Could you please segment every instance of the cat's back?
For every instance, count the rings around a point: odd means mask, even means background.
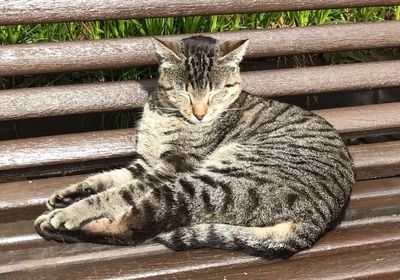
[[[253,143],[261,146],[268,146],[271,152],[275,151],[286,151],[291,150],[299,152],[302,150],[309,150],[310,154],[314,150],[314,154],[327,153],[337,153],[344,154],[345,158],[351,160],[347,153],[347,149],[338,132],[324,119],[309,111],[303,109],[294,105],[284,103],[273,100],[268,100],[255,96],[248,95],[242,107],[243,109],[241,116],[238,122],[238,127],[241,131],[240,135],[246,143]]]
[[[347,190],[354,181],[353,162],[343,141],[336,130],[324,119],[310,112],[296,106],[272,100],[267,100],[254,96],[249,95],[242,106],[243,110],[236,129],[232,136],[245,145],[247,154],[250,162],[265,162],[265,173],[277,171],[285,175],[290,171],[293,176],[325,177],[332,173],[343,178],[342,184]]]

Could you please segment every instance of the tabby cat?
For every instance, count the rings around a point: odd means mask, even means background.
[[[160,64],[158,85],[146,104],[138,129],[135,146],[137,153],[128,167],[98,174],[65,189],[58,191],[49,198],[47,205],[50,210],[35,220],[35,228],[43,238],[71,242],[84,241],[117,244],[140,244],[151,241],[160,242],[177,250],[208,247],[241,250],[266,257],[286,257],[311,246],[336,220],[348,201],[354,179],[352,159],[338,134],[324,119],[295,106],[259,98],[242,91],[239,65],[249,41],[236,41],[220,42],[210,37],[196,36],[173,42],[154,39],[154,44]]]

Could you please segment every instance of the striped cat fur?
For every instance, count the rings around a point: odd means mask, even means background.
[[[346,205],[354,182],[353,164],[347,149],[336,131],[322,118],[295,106],[259,98],[242,91],[239,64],[245,52],[248,41],[219,42],[209,37],[197,36],[177,42],[154,40],[154,45],[160,62],[158,86],[145,106],[139,126],[135,145],[137,153],[129,167],[91,176],[84,181],[57,192],[48,199],[48,210],[34,222],[38,233],[46,239],[74,242],[82,241],[118,244],[139,244],[152,241],[160,242],[177,250],[208,247],[240,250],[270,258],[287,257],[310,246],[335,223]]]

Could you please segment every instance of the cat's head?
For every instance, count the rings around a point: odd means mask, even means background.
[[[239,64],[242,59],[248,43],[248,40],[220,42],[210,37],[200,36],[196,36],[184,39],[178,42],[166,41],[155,39],[153,41],[160,64],[159,69],[160,76],[158,83],[157,97],[161,105],[166,110],[175,110],[181,114],[192,123],[199,124],[204,124],[209,123],[216,119],[239,96],[241,89],[241,79],[239,69]]]

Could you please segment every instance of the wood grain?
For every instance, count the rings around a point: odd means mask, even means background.
[[[400,5],[400,2],[395,0],[266,0],[268,1],[258,0],[251,1],[243,0],[202,0],[194,1],[176,0],[164,1],[160,0],[150,1],[136,0],[132,1],[126,0],[117,0],[101,1],[91,0],[83,1],[75,0],[66,2],[62,0],[0,0],[0,25],[13,24],[41,23],[54,22],[99,20],[139,18],[184,16],[195,15],[206,15],[262,12],[314,9],[341,8],[350,7]]]
[[[28,180],[10,183],[0,184],[0,223],[11,222],[19,219],[23,220],[32,219],[42,213],[46,210],[45,204],[48,198],[55,190],[64,188],[74,183],[84,180],[89,174],[84,175],[67,176],[42,179]]]
[[[134,151],[133,147],[135,130],[133,129],[118,130],[95,132],[89,132],[78,134],[71,134],[56,136],[4,141],[0,142],[0,153],[2,156],[0,159],[0,170],[3,170],[64,163],[69,163],[73,162],[77,164],[84,161],[104,159],[127,156],[132,155]]]
[[[357,171],[357,179],[367,179],[400,175],[400,141],[390,141],[392,142],[377,143],[373,144],[363,145],[350,146],[349,150],[353,158],[355,167]]]
[[[397,74],[400,73],[400,60],[393,60],[393,61],[347,64],[330,66],[308,67],[304,68],[288,69],[271,70],[248,72],[241,73],[244,79],[244,88],[253,94],[269,97],[274,96],[296,95],[303,94],[310,94],[326,92],[349,91],[364,90],[378,88],[399,86],[400,81]]]
[[[163,250],[157,246],[130,248],[124,248],[109,250],[105,248],[103,252],[97,251],[96,247],[92,250],[83,246],[79,253],[74,256],[63,256],[62,248],[66,247],[73,250],[76,245],[58,245],[61,251],[58,256],[54,254],[54,249],[47,253],[46,247],[37,248],[34,254],[40,258],[26,260],[21,252],[16,251],[10,252],[15,256],[21,256],[21,260],[15,259],[12,264],[4,263],[0,266],[0,274],[3,279],[22,279],[34,271],[37,278],[66,279],[71,279],[100,276],[104,278],[109,277],[116,277],[156,279],[222,279],[225,272],[233,277],[237,273],[249,279],[264,279],[256,276],[261,275],[270,279],[292,279],[299,268],[308,268],[300,271],[305,274],[300,279],[309,279],[315,269],[317,273],[330,272],[338,276],[369,274],[376,270],[380,271],[397,271],[398,257],[400,245],[400,224],[398,220],[394,219],[383,223],[368,223],[358,226],[337,229],[324,237],[311,249],[303,252],[288,260],[269,261],[235,252],[216,250],[194,250],[186,252],[173,252]],[[342,266],[333,267],[331,262],[348,263]],[[236,275],[234,279],[244,279]],[[327,259],[327,265],[326,263],[320,259]],[[246,271],[253,273],[249,275]]]
[[[385,131],[383,130],[398,128],[400,132],[400,102],[396,102],[394,103],[374,104],[370,105],[356,106],[318,110],[314,110],[313,112],[327,120],[331,124],[340,131],[341,135],[350,136],[367,134],[372,131]]]
[[[395,241],[382,244],[366,244],[364,247],[347,250],[316,256],[308,256],[270,263],[266,263],[261,261],[256,265],[252,263],[234,264],[227,263],[224,267],[220,267],[216,268],[212,267],[199,271],[192,269],[188,269],[179,273],[170,273],[173,278],[177,280],[192,279],[217,279],[241,280],[246,279],[330,279],[370,279],[370,275],[384,274],[394,277],[386,279],[397,279],[400,274],[400,268],[398,264],[400,260],[400,241]],[[150,279],[167,279],[162,274]]]
[[[135,37],[137,38],[65,42],[59,43],[44,43],[9,45],[0,46],[0,76],[21,75],[95,69],[130,67],[157,64],[157,59],[149,37]],[[400,21],[361,23],[273,29],[216,33],[204,33],[222,41],[228,40],[251,39],[246,55],[249,58],[297,54],[328,52],[361,49],[393,47],[399,47],[400,27]],[[164,39],[179,40],[190,35],[163,36]]]
[[[4,90],[0,91],[0,120],[11,120],[27,118],[96,112],[124,110],[142,106],[145,102],[148,94],[155,86],[155,80],[143,80],[139,81],[130,81],[81,85],[57,86],[42,88],[33,88]],[[312,67],[292,69],[242,72],[244,89],[252,94],[269,98],[270,97],[329,92],[361,90],[400,86],[400,80],[397,75],[400,71],[400,60],[393,61],[360,63],[341,65]],[[363,117],[362,113],[370,113],[372,109],[379,109],[381,105],[375,105],[378,107],[366,107],[358,112],[353,112],[344,131],[351,131],[355,125],[359,127],[365,124],[372,126],[380,127],[382,123],[395,124],[400,118],[395,112],[399,106],[394,103],[388,106],[382,114],[387,114],[388,119],[380,118],[378,113]],[[332,122],[346,126],[337,119]],[[377,120],[373,121],[371,116],[376,116]],[[338,110],[342,109],[334,109],[330,111]]]
[[[98,172],[101,170],[110,170],[123,167],[130,163],[132,160],[132,156],[126,156],[113,158],[108,157],[103,159],[98,160],[78,161],[67,163],[54,164],[50,165],[45,164],[41,165],[36,165],[25,168],[11,169],[0,171],[0,183],[4,182],[8,182],[26,179],[34,179],[47,177],[66,176],[89,173]]]
[[[0,142],[0,170],[7,170],[59,164],[74,163],[78,164],[87,161],[123,157],[128,157],[134,154],[133,144],[135,132],[134,129],[123,129],[117,130],[73,134],[4,141]],[[357,170],[357,177],[361,179],[392,176],[400,174],[400,141],[389,142],[374,144],[350,146],[349,149],[355,161],[355,166]]]
[[[139,81],[85,84],[79,85],[57,86],[41,88],[11,89],[13,90],[0,90],[0,120],[12,120],[26,118],[44,117],[62,115],[124,110],[140,107],[142,107],[147,100],[149,91],[154,87],[154,81],[147,80]]]

